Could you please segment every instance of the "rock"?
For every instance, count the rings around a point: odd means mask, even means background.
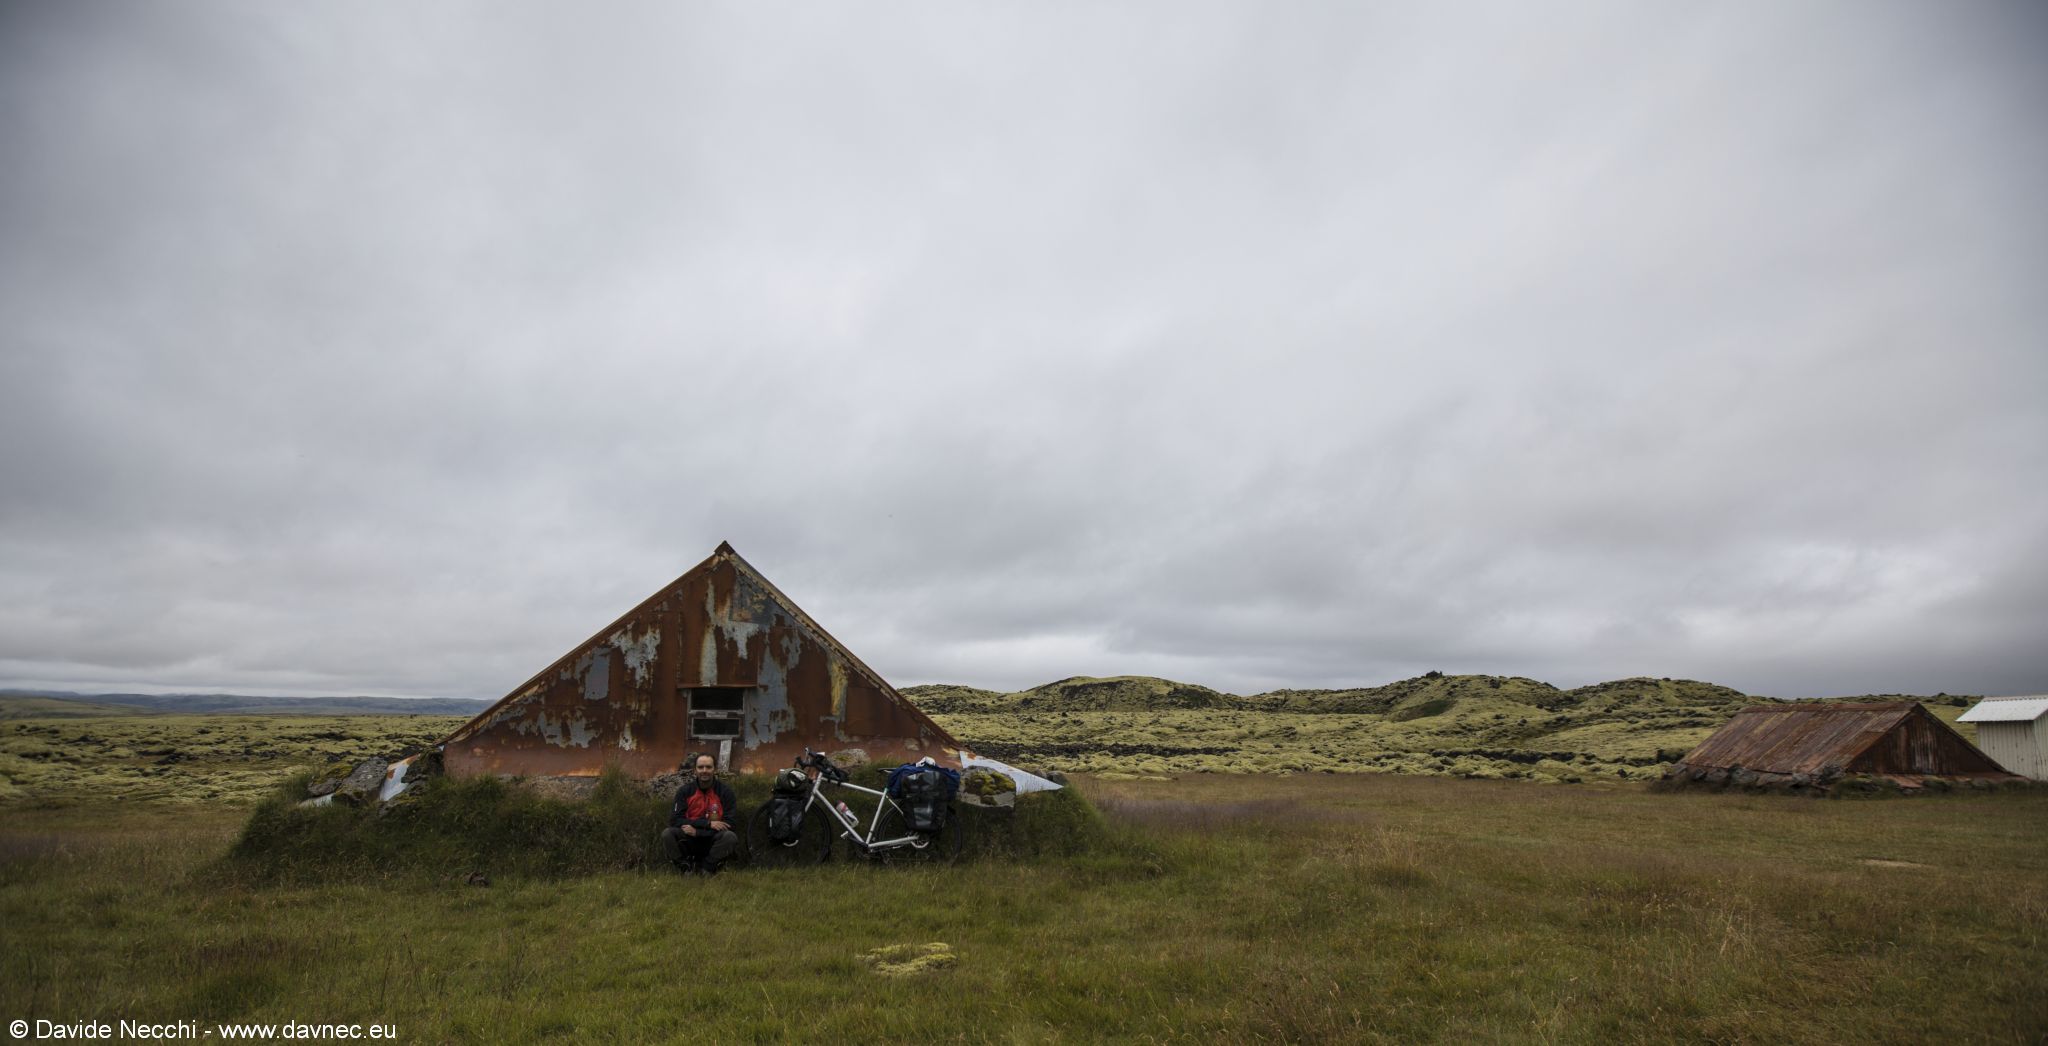
[[[1017,802],[1018,794],[1015,783],[1009,776],[986,768],[970,768],[964,776],[956,799],[963,804],[987,808],[1013,808]]]
[[[961,793],[957,796],[971,807],[1015,807],[1018,800],[1018,783],[1007,774],[976,765],[961,776]]]
[[[352,768],[347,762],[331,764],[322,771],[308,787],[308,795],[316,798],[330,795],[348,778]]]
[[[963,796],[968,795],[984,798],[989,798],[1002,794],[1016,795],[1017,787],[1015,781],[1006,774],[984,767],[971,767],[963,774],[960,789]]]
[[[1741,787],[1750,787],[1756,785],[1760,780],[1759,775],[1756,771],[1740,766],[1731,769],[1729,779],[1732,784]]]
[[[1048,769],[1038,773],[1038,775],[1056,784],[1063,786],[1069,784],[1067,776],[1061,771]]]
[[[361,804],[379,792],[389,764],[381,758],[372,758],[360,764],[334,789],[333,794],[337,800],[355,805]]]
[[[657,775],[648,781],[646,787],[649,794],[666,799],[672,797],[693,775],[681,769],[673,772]]]

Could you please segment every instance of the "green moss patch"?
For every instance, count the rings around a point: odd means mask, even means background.
[[[864,953],[860,958],[874,973],[887,977],[906,977],[937,972],[955,964],[959,960],[950,945],[944,942],[929,942],[922,944],[904,944],[881,947]]]

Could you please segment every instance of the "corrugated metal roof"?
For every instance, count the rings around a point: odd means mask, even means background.
[[[1891,702],[1879,704],[1790,705],[1746,708],[1681,761],[1687,765],[1709,767],[1740,767],[1786,774],[1819,772],[1828,765],[1843,768],[1912,713],[1914,702]]]
[[[2048,713],[2048,696],[2024,696],[2020,697],[1988,698],[1959,716],[1960,722],[2004,722],[2036,720]]]

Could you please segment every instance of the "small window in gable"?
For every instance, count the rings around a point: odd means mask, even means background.
[[[743,734],[743,719],[747,689],[736,687],[699,687],[688,690],[690,735],[693,739],[716,740],[741,738]]]

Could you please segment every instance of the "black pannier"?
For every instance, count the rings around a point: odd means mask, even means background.
[[[810,785],[808,777],[803,771],[792,768],[778,773],[774,787],[774,795],[769,804],[768,833],[772,842],[787,843],[798,838],[806,808]]]
[[[770,800],[768,816],[768,834],[772,842],[787,843],[798,838],[805,813],[806,804],[804,798],[778,794]]]

